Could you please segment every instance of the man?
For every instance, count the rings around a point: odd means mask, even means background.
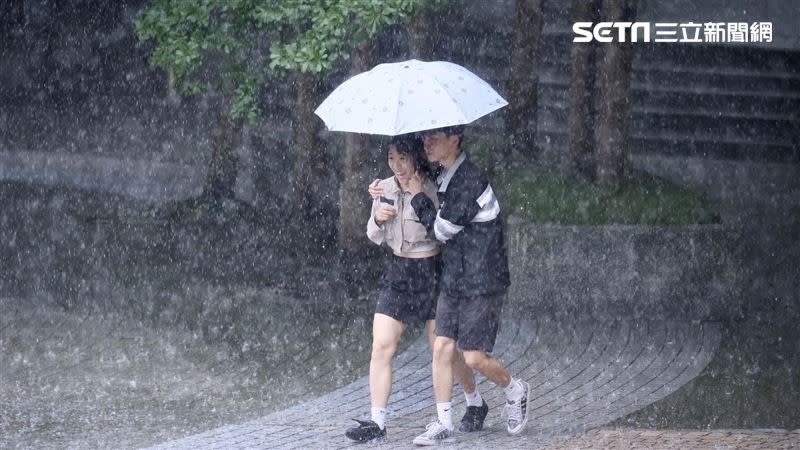
[[[399,340],[408,326],[423,325],[432,348],[434,340],[434,317],[438,291],[438,274],[440,243],[434,238],[428,238],[426,228],[414,217],[408,185],[413,174],[422,172],[424,177],[424,190],[432,199],[436,194],[436,186],[424,153],[422,140],[413,136],[394,136],[387,150],[387,161],[393,176],[380,181],[373,186],[381,191],[373,202],[372,212],[366,226],[368,238],[377,245],[385,244],[393,250],[383,277],[373,320],[372,354],[369,371],[369,385],[371,405],[371,420],[355,419],[358,425],[347,429],[345,435],[356,442],[365,442],[386,437],[387,407],[392,387],[392,362]],[[483,424],[469,420],[477,414],[468,412],[481,408],[482,400],[478,392],[473,371],[466,366],[462,357],[454,359],[454,371],[459,384],[463,387],[468,406],[460,431],[478,431]]]
[[[464,126],[454,126],[424,132],[425,150],[429,160],[440,163],[444,169],[437,179],[440,208],[437,212],[433,202],[423,193],[420,177],[414,177],[410,185],[411,205],[430,235],[443,243],[442,293],[437,304],[436,319],[436,335],[433,352],[433,381],[438,420],[428,425],[425,433],[412,440],[416,445],[434,445],[452,437],[453,431],[451,406],[453,373],[452,362],[456,350],[462,351],[467,366],[481,373],[504,390],[506,395],[507,429],[510,434],[520,434],[527,421],[527,401],[529,385],[521,380],[515,380],[498,360],[489,355],[495,343],[503,302],[510,282],[499,204],[487,179],[460,149]],[[488,411],[487,406],[478,419],[482,423]]]

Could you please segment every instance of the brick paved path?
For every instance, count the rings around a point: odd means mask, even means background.
[[[712,357],[720,338],[720,328],[718,323],[683,321],[529,317],[518,310],[507,308],[504,326],[498,339],[495,355],[503,361],[514,375],[528,380],[531,387],[529,424],[521,436],[509,437],[505,431],[502,413],[503,395],[500,389],[479,377],[480,390],[491,408],[484,431],[470,435],[458,434],[449,448],[535,448],[559,441],[607,423],[664,397],[700,373]],[[353,445],[343,435],[344,429],[352,423],[351,418],[367,416],[369,409],[368,381],[365,377],[323,396],[244,424],[227,426],[156,446],[161,449],[202,448],[345,448]],[[389,407],[388,438],[379,444],[365,444],[357,447],[409,448],[413,437],[424,430],[424,425],[436,416],[430,379],[430,351],[422,337],[394,361],[395,384]],[[454,416],[458,421],[465,407],[462,393],[457,387],[454,398]]]
[[[800,429],[792,432],[784,430],[719,430],[697,431],[655,430],[621,429],[596,429],[588,432],[581,436],[549,445],[545,449],[550,450],[595,449],[599,448],[608,449],[742,449],[800,449]]]

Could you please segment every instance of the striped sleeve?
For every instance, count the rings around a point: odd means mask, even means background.
[[[444,203],[437,216],[434,225],[435,234],[437,239],[444,242],[452,238],[471,222],[488,222],[497,218],[500,213],[499,204],[491,186],[483,177],[476,177],[458,185],[449,185],[448,190],[453,189],[452,193]]]

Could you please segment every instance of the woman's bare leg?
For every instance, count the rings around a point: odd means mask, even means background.
[[[403,323],[383,314],[375,313],[373,321],[373,340],[369,374],[371,402],[372,406],[383,407],[387,406],[392,384],[392,361],[400,338],[406,327]]]

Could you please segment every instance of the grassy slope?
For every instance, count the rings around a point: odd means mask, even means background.
[[[495,178],[499,181],[497,189],[498,195],[508,206],[511,213],[536,223],[549,223],[587,225],[600,224],[699,224],[720,222],[709,201],[702,193],[675,185],[665,180],[643,172],[633,172],[628,174],[619,188],[602,187],[583,180],[569,178],[553,170],[549,170],[540,166],[529,165],[500,171]]]

